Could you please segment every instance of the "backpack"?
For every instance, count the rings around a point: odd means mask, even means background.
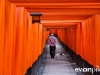
[[[54,44],[55,42],[55,38],[52,37],[49,39],[51,44]]]

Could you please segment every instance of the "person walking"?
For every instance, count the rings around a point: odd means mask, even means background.
[[[50,50],[50,54],[51,58],[54,58],[55,56],[56,44],[56,37],[55,39],[54,34],[51,34],[48,39],[49,46]]]

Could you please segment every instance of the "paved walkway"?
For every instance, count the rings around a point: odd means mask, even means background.
[[[77,75],[72,66],[71,65],[76,63],[73,63],[69,62],[68,58],[67,57],[69,57],[69,54],[66,53],[63,49],[63,47],[62,49],[60,45],[59,47],[59,42],[56,47],[58,47],[56,49],[56,53],[61,53],[61,52],[65,53],[66,57],[64,59],[59,58],[58,61],[55,57],[55,59],[53,59],[50,57],[49,48],[48,49],[47,59],[45,67],[43,73],[43,75]]]

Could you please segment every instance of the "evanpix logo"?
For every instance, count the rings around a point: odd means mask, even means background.
[[[98,65],[96,68],[75,68],[75,72],[91,72],[93,74],[95,72],[100,72],[100,69]]]

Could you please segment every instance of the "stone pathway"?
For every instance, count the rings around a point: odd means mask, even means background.
[[[47,59],[45,67],[42,75],[77,75],[72,66],[72,64],[77,64],[73,62],[73,63],[70,62],[67,57],[70,55],[68,54],[65,52],[64,52],[63,48],[60,48],[62,47],[58,44],[57,43],[56,49],[56,53],[61,53],[62,52],[66,55],[64,59],[58,58],[60,59],[53,59],[50,57],[49,48],[48,49],[47,53],[48,51],[47,55]]]

